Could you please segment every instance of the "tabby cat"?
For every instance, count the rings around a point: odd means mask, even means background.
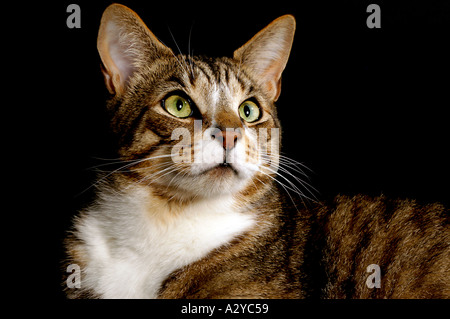
[[[284,173],[300,171],[291,160],[279,154],[280,127],[274,103],[280,95],[281,77],[289,56],[295,29],[295,19],[289,15],[279,17],[233,53],[233,57],[211,58],[176,54],[158,40],[133,11],[119,4],[113,4],[106,9],[102,18],[97,42],[106,85],[111,97],[107,104],[111,117],[111,128],[117,139],[121,168],[104,175],[97,183],[97,200],[74,220],[74,226],[67,239],[67,265],[74,265],[80,268],[79,286],[64,285],[69,298],[450,298],[450,236],[448,210],[439,204],[423,206],[411,200],[390,200],[384,197],[338,196],[333,203],[313,203],[305,205],[290,195],[297,186],[283,179]]]

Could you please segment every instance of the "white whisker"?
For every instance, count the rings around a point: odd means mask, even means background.
[[[309,179],[309,177],[301,170],[296,167],[288,166],[290,165],[285,165],[284,163],[280,162],[278,169],[287,174],[287,175],[291,177],[303,187],[316,199],[314,194],[311,190],[311,189],[316,192],[318,192],[318,190],[316,189],[310,184],[303,180],[299,177],[290,172],[289,169],[299,173]],[[269,160],[262,158],[263,163],[270,164]],[[278,171],[277,174],[279,174]]]
[[[88,170],[95,169],[101,167],[107,166],[124,163],[130,163],[128,164],[123,166],[118,169],[118,170],[138,164],[149,160],[161,158],[171,157],[171,154],[164,154],[166,155],[161,155],[152,157],[142,158],[144,159],[124,160],[120,160],[113,162],[96,165],[88,168]]]
[[[269,167],[265,166],[263,168],[269,171],[278,176],[288,183],[288,185],[284,184],[285,191],[288,189],[299,195],[301,199],[305,198],[312,201],[316,201],[315,196],[311,189],[317,192],[315,188],[290,172],[289,169],[291,169],[298,172],[298,169],[295,169],[280,162],[280,165],[278,166],[278,170],[274,170]],[[313,198],[308,196],[296,186],[294,182],[289,179],[288,177],[292,178],[295,182],[301,185]],[[267,157],[263,157],[262,162],[269,165],[271,162]],[[302,170],[300,173],[306,176]],[[282,173],[286,174],[287,176],[283,175]]]
[[[180,55],[181,59],[183,59],[184,65],[185,66],[183,66],[178,58],[175,54],[173,54],[178,61],[178,62],[182,68],[185,72],[187,74],[189,74],[189,69],[186,63],[186,61],[183,55],[173,34],[169,27],[169,32],[177,48]]]
[[[188,56],[193,57],[193,49],[191,54],[191,38],[192,34],[193,24],[192,24],[189,32],[188,45]],[[190,68],[191,70],[192,78],[196,78],[194,76],[193,63],[192,58],[190,58],[189,61]]]
[[[178,173],[176,174],[175,175],[169,182],[167,185],[166,190],[168,190],[172,182],[182,173],[184,173],[184,177],[186,174],[185,170],[184,172],[183,169],[180,169]]]
[[[137,160],[125,161],[123,162],[131,162],[118,168],[101,177],[101,178],[91,185],[78,194],[76,195],[79,196],[87,191],[93,187],[94,187],[100,184],[109,177],[114,174],[124,172],[124,169],[134,166],[143,162],[152,160],[160,158],[164,158],[171,157],[172,156],[169,154],[157,156],[151,157],[149,157]],[[101,164],[95,167],[91,168],[92,169],[97,167],[101,167],[107,165],[112,165],[111,163],[107,163],[105,164]],[[120,163],[120,161],[118,162],[112,164],[115,164]]]
[[[134,185],[141,184],[150,180],[152,180],[148,183],[146,183],[147,186],[157,181],[161,178],[177,170],[177,168],[170,165],[170,166],[162,170],[160,170],[150,175],[145,176],[134,184]],[[159,174],[163,174],[159,176],[158,177]],[[158,178],[154,179],[152,179],[156,177]]]
[[[298,211],[298,209],[296,205],[294,200],[290,194],[288,190],[289,189],[293,191],[298,194],[297,192],[286,185],[280,181],[269,174],[266,173],[260,170],[261,173],[270,178],[274,181],[278,183],[284,189],[291,200],[293,204],[297,211]],[[303,194],[299,194],[301,198],[302,195]]]

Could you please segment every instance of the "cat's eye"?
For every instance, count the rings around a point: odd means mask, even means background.
[[[170,114],[179,118],[186,118],[192,115],[192,109],[189,101],[185,98],[179,95],[174,94],[170,96],[163,100],[163,106]]]
[[[242,119],[247,122],[250,123],[257,121],[260,117],[261,112],[257,104],[249,100],[248,100],[244,102],[239,106],[239,114]]]

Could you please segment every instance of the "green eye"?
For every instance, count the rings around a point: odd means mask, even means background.
[[[184,118],[188,117],[192,115],[192,109],[188,100],[178,95],[174,94],[163,100],[163,105],[166,110],[172,115],[180,118]]]
[[[239,110],[239,114],[242,119],[249,123],[257,121],[260,117],[260,110],[258,106],[254,102],[247,100],[240,105]]]

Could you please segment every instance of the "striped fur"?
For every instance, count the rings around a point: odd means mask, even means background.
[[[286,190],[301,192],[286,176],[301,173],[294,161],[280,156],[278,150],[280,125],[274,104],[280,93],[281,74],[287,62],[295,28],[293,16],[284,16],[273,22],[235,52],[233,57],[213,58],[197,56],[176,55],[156,38],[135,13],[123,6],[115,4],[105,10],[99,32],[98,47],[102,60],[106,86],[111,94],[107,106],[111,116],[111,128],[117,138],[120,167],[102,176],[97,183],[97,201],[74,219],[74,226],[67,239],[67,264],[77,264],[81,269],[81,288],[65,288],[69,298],[449,298],[450,236],[448,210],[438,204],[422,206],[414,201],[379,198],[338,196],[334,203],[318,203],[305,207],[300,202],[293,207],[294,199]],[[173,93],[188,100],[193,110],[190,117],[177,118],[164,109],[165,101]],[[250,101],[259,107],[261,115],[255,122],[245,122],[238,110],[243,101]],[[368,277],[367,266],[377,264],[381,270],[381,288],[371,288],[365,283]],[[257,133],[260,128],[267,132],[267,144],[260,144]],[[226,129],[236,130],[233,143],[221,141],[218,137],[230,139]],[[171,151],[179,146],[183,161],[176,162]],[[210,129],[219,130],[219,135],[210,134]],[[177,128],[181,134],[173,136]]]

